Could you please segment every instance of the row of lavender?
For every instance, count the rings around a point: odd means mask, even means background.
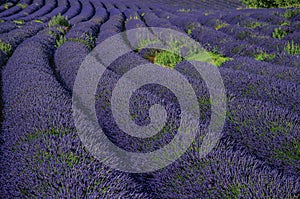
[[[77,4],[83,10],[82,14],[71,19],[71,23],[76,24],[66,35],[67,41],[53,52],[54,40],[45,46],[50,46],[50,51],[46,50],[43,55],[35,51],[36,57],[22,56],[24,60],[16,61],[25,50],[21,44],[16,50],[4,69],[3,90],[4,113],[3,152],[5,174],[2,179],[8,182],[4,193],[29,196],[48,196],[52,193],[47,191],[49,185],[57,196],[75,192],[79,196],[91,196],[97,194],[107,198],[121,197],[131,197],[135,188],[122,187],[112,188],[109,196],[106,184],[112,181],[108,178],[95,180],[92,173],[103,167],[85,151],[75,133],[70,111],[70,96],[78,68],[85,57],[96,44],[123,30],[138,27],[157,26],[183,30],[190,24],[190,17],[179,24],[177,23],[182,16],[178,17],[177,8],[164,13],[159,10],[149,9],[141,4],[135,9],[130,9],[123,4],[104,2],[95,6],[97,1],[83,4],[76,1],[71,1],[73,9]],[[296,177],[299,173],[297,154],[297,140],[299,140],[299,85],[299,68],[256,61],[246,53],[243,57],[234,57],[233,61],[225,63],[220,69],[229,97],[228,116],[223,134],[224,138],[217,148],[205,159],[197,158],[197,144],[190,149],[188,153],[177,162],[163,170],[147,175],[135,175],[132,180],[123,178],[125,184],[134,179],[143,186],[144,191],[159,198],[228,197],[242,196],[247,197],[259,197],[292,198],[299,194],[299,181]],[[139,63],[148,62],[131,52],[111,66],[98,90],[99,94],[104,90],[109,92],[99,97],[96,105],[98,112],[99,123],[104,127],[108,136],[125,149],[135,151],[151,150],[169,142],[173,133],[161,134],[151,140],[143,141],[130,139],[117,129],[109,111],[103,111],[101,107],[108,104],[107,98],[117,80],[121,77],[123,73]],[[175,119],[178,106],[170,93],[159,95],[160,88],[147,87],[137,92],[135,96],[147,96],[147,101],[137,97],[138,102],[132,110],[139,110],[136,120],[142,124],[147,120],[147,111],[152,104],[162,103]],[[35,82],[39,83],[44,78],[37,75],[45,73],[53,78],[56,86],[47,85],[51,91],[68,92],[64,95],[58,94],[54,97],[49,93],[38,95],[39,91],[32,85],[23,84],[24,76],[29,78],[34,74]],[[182,63],[175,68],[185,74],[195,90],[198,96],[207,96],[207,90],[200,76],[193,77],[193,71],[187,63]],[[202,25],[191,32],[192,36],[201,42],[205,39],[204,34],[216,36],[219,32],[212,29],[209,24],[202,24],[200,16],[196,21]],[[49,56],[51,72],[45,70],[34,72],[37,65],[45,65],[45,56]],[[204,116],[201,121],[205,127],[209,114],[209,106],[202,101],[202,108]],[[60,109],[41,107],[40,100],[47,106],[55,102],[62,101]],[[238,46],[240,42],[226,33],[218,37],[228,38],[230,42],[224,44],[224,48],[234,41]],[[25,180],[35,174],[41,184],[34,186]],[[16,85],[24,85],[20,91],[11,84],[20,75],[22,82],[16,82]],[[49,35],[44,37],[36,36],[26,42],[38,40],[47,42]],[[20,67],[27,59],[34,64],[33,68]],[[82,35],[90,35],[94,38],[94,43],[89,40],[82,42]],[[97,163],[92,172],[85,165],[90,165],[87,160]],[[23,95],[28,96],[28,109],[24,110]],[[23,169],[29,162],[34,170]],[[21,180],[16,177],[22,172],[26,173]],[[82,188],[76,191],[75,183],[80,183]],[[8,167],[23,168],[19,170],[9,170]],[[65,179],[64,183],[54,180],[56,178]],[[282,75],[275,79],[270,73]],[[27,143],[35,143],[36,148],[30,147]],[[151,197],[144,194],[143,196],[136,194],[136,197]],[[18,163],[14,162],[18,157],[22,160]],[[13,183],[22,182],[13,188]],[[41,158],[29,160],[32,156]],[[166,98],[168,103],[164,102],[161,97]],[[206,43],[214,42],[211,38]],[[102,193],[96,192],[99,187]],[[161,15],[167,13],[168,18]],[[14,176],[10,182],[6,180]],[[293,151],[291,156],[287,151]],[[54,171],[56,177],[51,176]],[[36,162],[40,159],[45,162]],[[34,95],[35,100],[29,96]],[[207,15],[202,11],[202,16]],[[41,35],[47,35],[44,31]],[[278,72],[273,68],[279,68]],[[165,131],[173,132],[173,129]],[[38,103],[29,104],[33,101]]]

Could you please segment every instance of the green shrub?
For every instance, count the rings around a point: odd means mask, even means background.
[[[261,52],[259,53],[254,55],[254,57],[256,60],[269,62],[270,61],[275,58],[276,55],[274,54],[269,54],[265,52]]]
[[[23,9],[24,9],[29,5],[25,4],[19,3],[16,5],[20,7]]]
[[[48,26],[50,27],[58,25],[58,26],[62,26],[70,28],[69,27],[71,26],[69,22],[67,17],[60,16],[62,15],[60,14],[56,15],[58,16],[53,16],[49,22],[48,21]]]
[[[8,9],[10,5],[9,3],[5,3],[4,6],[5,9]]]
[[[242,0],[242,3],[246,4],[248,7],[255,8],[263,8],[280,7],[299,7],[300,5],[299,0]]]
[[[264,24],[261,22],[252,22],[247,24],[244,26],[244,27],[253,29],[262,25]]]
[[[6,55],[10,55],[12,52],[12,48],[11,44],[7,43],[5,43],[0,40],[0,48]]]
[[[289,54],[293,55],[297,55],[300,54],[300,45],[294,43],[293,39],[292,41],[287,43],[284,47],[284,51],[288,53]]]
[[[284,30],[280,28],[275,28],[273,33],[272,36],[273,38],[277,38],[280,39],[286,36],[288,33]]]
[[[34,20],[34,22],[41,23],[45,23],[41,20],[39,19],[35,19],[37,20]]]
[[[281,23],[280,26],[290,26],[290,22],[286,21],[285,21]]]
[[[300,14],[300,9],[296,9],[292,10],[291,9],[287,9],[283,15],[283,17],[286,17],[284,18],[289,19],[299,14]]]
[[[66,42],[66,37],[63,35],[59,35],[59,37],[57,38],[55,47],[57,48]]]
[[[13,22],[20,25],[24,24],[24,20],[14,20]]]
[[[228,23],[224,22],[217,21],[215,25],[214,26],[215,30],[218,30],[229,25]]]
[[[168,51],[164,51],[157,53],[154,58],[154,63],[159,65],[168,67],[173,68],[180,62],[182,61],[182,57],[172,52]]]
[[[84,34],[78,38],[71,38],[67,40],[81,43],[85,45],[91,50],[95,47],[96,43],[96,38],[92,36],[94,35],[90,34],[85,34],[87,33]]]

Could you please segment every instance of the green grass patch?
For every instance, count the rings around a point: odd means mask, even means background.
[[[63,35],[59,35],[57,39],[56,38],[56,42],[55,47],[57,48],[66,42],[66,37]]]
[[[221,22],[218,20],[214,26],[215,31],[216,30],[219,30],[220,29],[228,26],[229,24],[225,22]]]
[[[232,60],[232,58],[224,57],[222,55],[212,52],[199,52],[197,53],[191,54],[185,59],[190,61],[192,61],[190,60],[203,62],[211,64],[215,66],[220,66],[224,63],[228,61]],[[168,51],[161,51],[163,52],[159,52],[154,55],[154,63],[165,67],[173,68],[179,63],[183,60],[183,58],[175,53]]]
[[[255,60],[261,61],[265,61],[267,62],[272,61],[275,57],[277,55],[273,54],[269,54],[265,52],[261,52],[259,53],[254,55]]]
[[[295,41],[293,39],[292,41],[287,43],[284,47],[284,51],[288,53],[288,54],[295,55],[299,55],[300,53],[300,45],[293,42]]]
[[[0,42],[0,48],[5,54],[9,56],[10,54],[11,56],[12,50],[12,45],[8,43],[4,43],[1,39]]]
[[[6,3],[3,5],[6,10],[9,9],[10,5],[10,3]]]
[[[287,19],[289,19],[299,14],[300,14],[300,9],[287,9],[283,15],[281,15]]]
[[[279,8],[296,7],[300,7],[300,5],[299,0],[242,0],[242,4],[243,2],[249,8]]]
[[[190,35],[192,33],[193,29],[189,28],[187,30],[187,34]]]
[[[187,57],[187,60],[193,60],[203,62],[205,62],[219,67],[220,66],[226,62],[234,59],[227,57],[225,57],[215,52],[204,52],[206,53],[201,52],[201,53],[192,54],[191,56]]]
[[[24,9],[29,5],[25,4],[19,3],[16,5],[23,9]]]
[[[20,25],[24,24],[24,20],[14,20],[13,22],[16,24]]]
[[[188,9],[182,8],[177,11],[179,12],[183,12],[187,13],[191,12],[191,9]]]
[[[58,16],[53,16],[49,22],[48,21],[48,25],[49,27],[58,26],[63,26],[69,28],[71,26],[69,22],[68,17],[64,17],[60,14],[56,15]]]
[[[280,26],[290,26],[290,22],[289,21],[285,21],[281,23]]]
[[[39,19],[35,19],[37,20],[34,20],[34,22],[41,23],[45,23],[41,20]]]
[[[273,39],[274,38],[281,39],[285,37],[285,36],[289,33],[281,28],[275,28],[273,33],[272,34]]]
[[[263,23],[261,22],[250,22],[252,23],[248,23],[243,27],[253,29],[259,27],[263,25]]]
[[[170,68],[174,68],[176,65],[182,61],[182,57],[172,52],[168,51],[157,52],[154,58],[154,63],[162,66]]]

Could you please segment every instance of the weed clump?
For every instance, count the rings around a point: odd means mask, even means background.
[[[48,21],[48,25],[49,27],[58,26],[63,26],[67,28],[70,28],[71,25],[68,19],[68,17],[64,17],[60,14],[56,15],[58,16],[53,16],[49,22]]]

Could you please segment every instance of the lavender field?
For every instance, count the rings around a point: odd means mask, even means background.
[[[238,0],[129,0],[0,0],[1,129],[0,134],[0,198],[134,198],[138,199],[159,198],[181,199],[212,198],[232,199],[245,198],[300,199],[300,8],[249,9]],[[111,103],[114,89],[123,76],[137,65],[153,63],[163,70],[179,71],[185,78],[196,94],[200,115],[197,119],[197,136],[184,154],[166,167],[150,172],[133,173],[121,171],[104,164],[90,153],[79,135],[72,107],[77,74],[86,57],[104,41],[122,32],[122,44],[133,50],[112,62],[103,73],[94,96],[97,121],[108,139],[117,146],[129,152],[144,153],[156,150],[170,143],[180,129],[180,119],[183,113],[177,96],[166,87],[156,84],[145,85],[132,93],[129,106],[132,121],[141,127],[151,123],[149,109],[157,103],[166,110],[167,122],[157,135],[144,139],[130,136],[120,128],[115,120]],[[181,55],[189,54],[190,60],[202,61],[217,69],[222,78],[226,93],[226,116],[220,139],[209,153],[203,157],[198,154],[212,116],[210,92],[204,79],[187,60],[170,52],[155,49],[147,39],[139,40],[138,44],[147,43],[149,47],[141,49],[132,49],[134,42],[126,31],[142,28],[148,29],[151,35],[156,35],[153,26],[177,31],[198,42],[205,50],[209,58],[193,53],[183,45],[179,49]],[[150,78],[162,74],[145,74]],[[146,159],[142,164],[148,164]]]

